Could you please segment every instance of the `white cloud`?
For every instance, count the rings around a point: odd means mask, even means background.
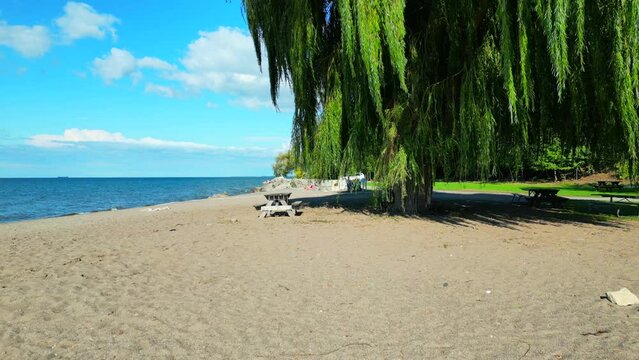
[[[41,134],[32,136],[27,140],[27,144],[36,147],[53,149],[56,148],[76,148],[94,144],[100,144],[146,148],[164,149],[221,154],[241,154],[256,157],[271,157],[282,149],[278,148],[252,147],[221,146],[181,141],[164,140],[151,137],[135,138],[130,138],[118,132],[113,133],[105,130],[98,130],[73,128],[64,130],[63,135]]]
[[[145,92],[148,93],[153,93],[158,94],[165,97],[172,98],[178,97],[179,95],[177,91],[171,87],[167,86],[159,85],[151,83],[148,83],[145,88]]]
[[[92,38],[103,39],[108,32],[115,40],[116,36],[115,24],[121,21],[112,15],[98,13],[88,4],[76,2],[68,2],[64,8],[65,14],[54,21],[59,29],[59,33],[54,30],[53,38],[60,39],[64,43],[69,43],[82,38]],[[48,27],[40,25],[31,26],[19,25],[10,25],[5,21],[0,20],[0,46],[6,46],[13,49],[23,56],[29,58],[41,57],[52,47],[52,35]]]
[[[94,38],[101,39],[105,37],[106,33],[110,34],[112,38],[116,39],[116,31],[113,24],[119,23],[120,20],[114,16],[109,14],[102,14],[98,13],[88,4],[76,2],[68,2],[64,8],[65,15],[55,20],[56,25],[60,28],[61,34],[64,40],[69,42],[83,38]]]
[[[132,81],[135,83],[139,82],[143,76],[141,69],[167,70],[175,70],[174,66],[160,59],[152,57],[145,57],[137,59],[127,50],[116,48],[112,48],[110,53],[100,58],[93,59],[93,71],[104,80],[107,84],[127,76],[131,76]]]
[[[168,63],[160,59],[152,57],[144,57],[137,60],[137,66],[140,68],[147,68],[159,70],[171,70],[175,69],[175,66]]]
[[[112,143],[124,141],[125,137],[120,133],[112,133],[102,130],[83,130],[75,128],[65,130],[63,135],[52,135],[46,134],[34,135],[27,140],[27,144],[38,147],[48,148],[71,147],[78,143],[87,142],[110,142]]]
[[[167,76],[169,79],[178,81],[189,91],[196,93],[203,91],[210,91],[216,93],[229,93],[235,95],[250,95],[259,96],[270,95],[268,78],[252,74],[231,73],[217,72],[206,72],[202,73],[182,71],[177,71]]]
[[[134,71],[130,76],[131,80],[134,85],[136,85],[141,81],[143,77],[143,73],[140,71]]]
[[[257,109],[265,107],[269,108],[273,106],[271,99],[262,99],[254,97],[239,97],[241,98],[234,99],[229,101],[230,104],[236,106],[245,107],[251,109]]]
[[[185,57],[181,61],[186,71],[179,71],[172,74],[171,78],[180,82],[189,90],[195,92],[206,90],[218,93],[229,93],[240,96],[259,95],[269,95],[269,81],[267,76],[261,73],[256,60],[252,38],[240,30],[221,26],[216,32],[200,32],[198,39],[188,45],[188,50]]]
[[[46,27],[37,25],[35,26],[10,25],[3,21],[0,21],[0,44],[12,48],[23,56],[29,58],[39,57],[45,54],[51,46],[51,40],[49,31]]]
[[[199,32],[199,38],[188,45],[188,50],[186,55],[181,61],[188,70],[198,72],[206,72],[210,71],[251,74],[255,74],[259,69],[257,64],[253,41],[249,35],[236,28],[221,27],[217,30],[212,32]]]
[[[221,94],[228,94],[234,97],[229,104],[254,109],[273,107],[270,97],[270,88],[268,74],[261,72],[256,59],[253,40],[250,35],[237,28],[221,27],[217,30],[212,32],[199,32],[199,38],[188,45],[187,54],[180,60],[185,69],[167,74],[167,78],[180,82],[187,91],[194,93],[205,91]],[[281,90],[282,96],[278,101],[287,106],[280,106],[284,110],[291,109],[292,99],[288,86]]]
[[[257,63],[252,38],[240,29],[222,27],[212,32],[199,32],[199,38],[188,45],[186,55],[180,60],[181,66],[177,66],[155,57],[147,57],[137,58],[124,49],[112,48],[110,53],[101,58],[94,59],[93,64],[94,72],[107,83],[129,76],[135,85],[142,77],[142,70],[148,69],[158,71],[163,79],[173,82],[175,86],[148,84],[144,90],[148,93],[154,93],[167,97],[172,97],[197,94],[208,92],[230,96],[229,105],[254,109],[273,108],[270,96],[270,85],[268,75],[261,72]],[[293,108],[293,99],[289,86],[284,85],[280,92],[278,100],[279,109],[290,112]],[[181,91],[175,90],[176,86],[182,87]]]
[[[109,55],[99,58],[94,59],[93,64],[93,69],[106,83],[110,83],[113,81],[134,73],[137,67],[137,62],[134,56],[128,51],[116,48],[112,48]]]

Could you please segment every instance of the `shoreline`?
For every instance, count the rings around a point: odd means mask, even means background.
[[[198,198],[187,200],[182,200],[153,204],[122,208],[98,210],[88,212],[64,214],[55,216],[0,222],[0,226],[7,224],[25,223],[34,221],[81,216],[104,213],[117,212],[154,207],[160,207],[177,204],[184,204],[194,202],[199,202],[209,200],[234,199],[254,195],[262,195],[271,191],[259,191],[259,187],[238,194],[230,195],[223,193],[217,194],[203,198]],[[449,196],[459,195],[462,197],[454,199],[466,202],[488,203],[500,203],[505,204],[510,202],[511,193],[501,192],[488,192],[472,190],[435,190],[433,193],[436,201],[440,201],[444,204],[451,199],[445,199]],[[319,198],[325,196],[347,196],[358,193],[338,192],[323,190],[312,190],[296,189],[294,188],[285,190],[290,191],[297,195],[304,194],[314,198]],[[572,200],[591,201],[606,205],[609,201],[605,198],[596,198],[574,197],[566,196]],[[475,199],[468,198],[468,195],[473,195],[479,197]],[[629,216],[623,220],[636,220]],[[636,202],[632,201],[628,204],[636,204]],[[368,193],[375,190],[369,189]],[[285,191],[283,190],[274,190],[277,191]],[[444,199],[440,199],[443,195]]]
[[[198,198],[187,200],[181,200],[161,203],[122,208],[98,210],[88,212],[74,213],[46,217],[0,222],[0,227],[4,225],[10,225],[43,221],[65,218],[91,216],[89,215],[121,212],[137,210],[143,211],[148,208],[194,203],[218,200],[226,200],[241,199],[255,195],[263,195],[269,191],[254,191],[255,189],[252,191],[248,191],[232,195],[226,195],[222,193],[203,198]],[[310,191],[299,189],[288,189],[297,194],[297,195],[302,194],[309,195],[314,198],[325,196],[335,195],[336,193],[324,191]]]
[[[253,190],[250,190],[232,195],[228,195],[225,193],[218,193],[207,197],[184,200],[179,200],[167,202],[138,205],[130,207],[115,208],[109,209],[102,209],[84,212],[66,213],[64,214],[33,218],[5,221],[0,221],[0,226],[4,224],[10,224],[35,221],[68,217],[75,216],[92,215],[90,214],[109,212],[120,211],[145,208],[157,206],[162,206],[179,203],[186,203],[195,201],[199,201],[211,199],[218,199],[236,197],[256,193],[260,193]]]
[[[5,223],[104,211],[109,211],[115,208],[119,210],[137,207],[151,206],[166,203],[202,199],[223,194],[235,195],[249,193],[269,178],[262,177],[198,178],[171,178],[159,177],[157,178],[71,178],[67,179],[47,178],[21,179],[0,179],[1,188],[0,193],[0,222]]]

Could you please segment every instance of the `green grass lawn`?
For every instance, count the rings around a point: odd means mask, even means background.
[[[599,194],[620,194],[639,195],[639,189],[626,187],[625,189],[611,192],[599,192],[591,185],[565,183],[526,183],[504,182],[436,182],[434,186],[434,190],[451,191],[464,191],[517,193],[527,194],[527,189],[533,187],[544,187],[560,189],[559,196],[582,197],[599,197]]]

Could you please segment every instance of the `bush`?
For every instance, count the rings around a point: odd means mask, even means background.
[[[285,176],[289,174],[294,168],[293,164],[291,160],[290,152],[285,152],[278,154],[272,167],[274,175],[277,177],[280,176]]]
[[[294,177],[300,179],[304,178],[306,174],[305,173],[302,169],[303,168],[297,167],[294,172]]]

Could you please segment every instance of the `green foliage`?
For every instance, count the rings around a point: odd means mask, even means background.
[[[584,147],[569,150],[562,147],[558,138],[554,138],[550,143],[543,146],[538,154],[534,154],[530,160],[531,162],[529,166],[531,170],[542,172],[552,172],[557,181],[557,172],[575,171],[584,167],[590,157],[588,150]]]
[[[314,136],[314,140],[315,146],[310,153],[310,159],[307,167],[311,178],[323,178],[334,179],[338,177],[340,173],[341,159],[341,134],[342,112],[342,98],[340,88],[336,88],[334,93],[327,100]]]
[[[507,8],[508,0],[499,0],[498,3],[497,17],[499,18],[500,32],[500,39],[502,63],[502,76],[505,78],[504,85],[508,100],[508,107],[512,122],[517,122],[517,96],[515,88],[515,83],[512,66],[513,66],[515,55],[513,49],[511,37],[511,28],[510,15]]]
[[[628,179],[632,176],[631,175],[628,162],[622,162],[615,164],[615,171],[621,179]]]
[[[615,164],[614,169],[616,173],[621,179],[628,180],[636,185],[637,185],[638,176],[638,170],[636,166],[636,162],[630,161],[622,161]]]
[[[446,0],[243,0],[259,62],[264,49],[267,54],[272,96],[275,104],[281,83],[291,84],[295,97],[292,150],[296,160],[314,177],[332,177],[350,170],[373,172],[383,186],[401,190],[402,202],[414,191],[428,195],[434,169],[441,169],[447,177],[489,177],[505,166],[517,173],[530,162],[531,154],[543,154],[534,166],[563,168],[575,165],[562,163],[567,156],[588,148],[588,155],[612,164],[625,161],[636,169],[639,149],[639,0]],[[561,156],[556,157],[555,140],[561,144]]]
[[[289,174],[294,168],[294,164],[291,158],[290,152],[283,152],[278,154],[272,167],[275,176],[285,176]]]
[[[305,174],[306,175],[302,168],[298,167],[296,167],[294,171],[294,177],[300,179],[305,178]]]

